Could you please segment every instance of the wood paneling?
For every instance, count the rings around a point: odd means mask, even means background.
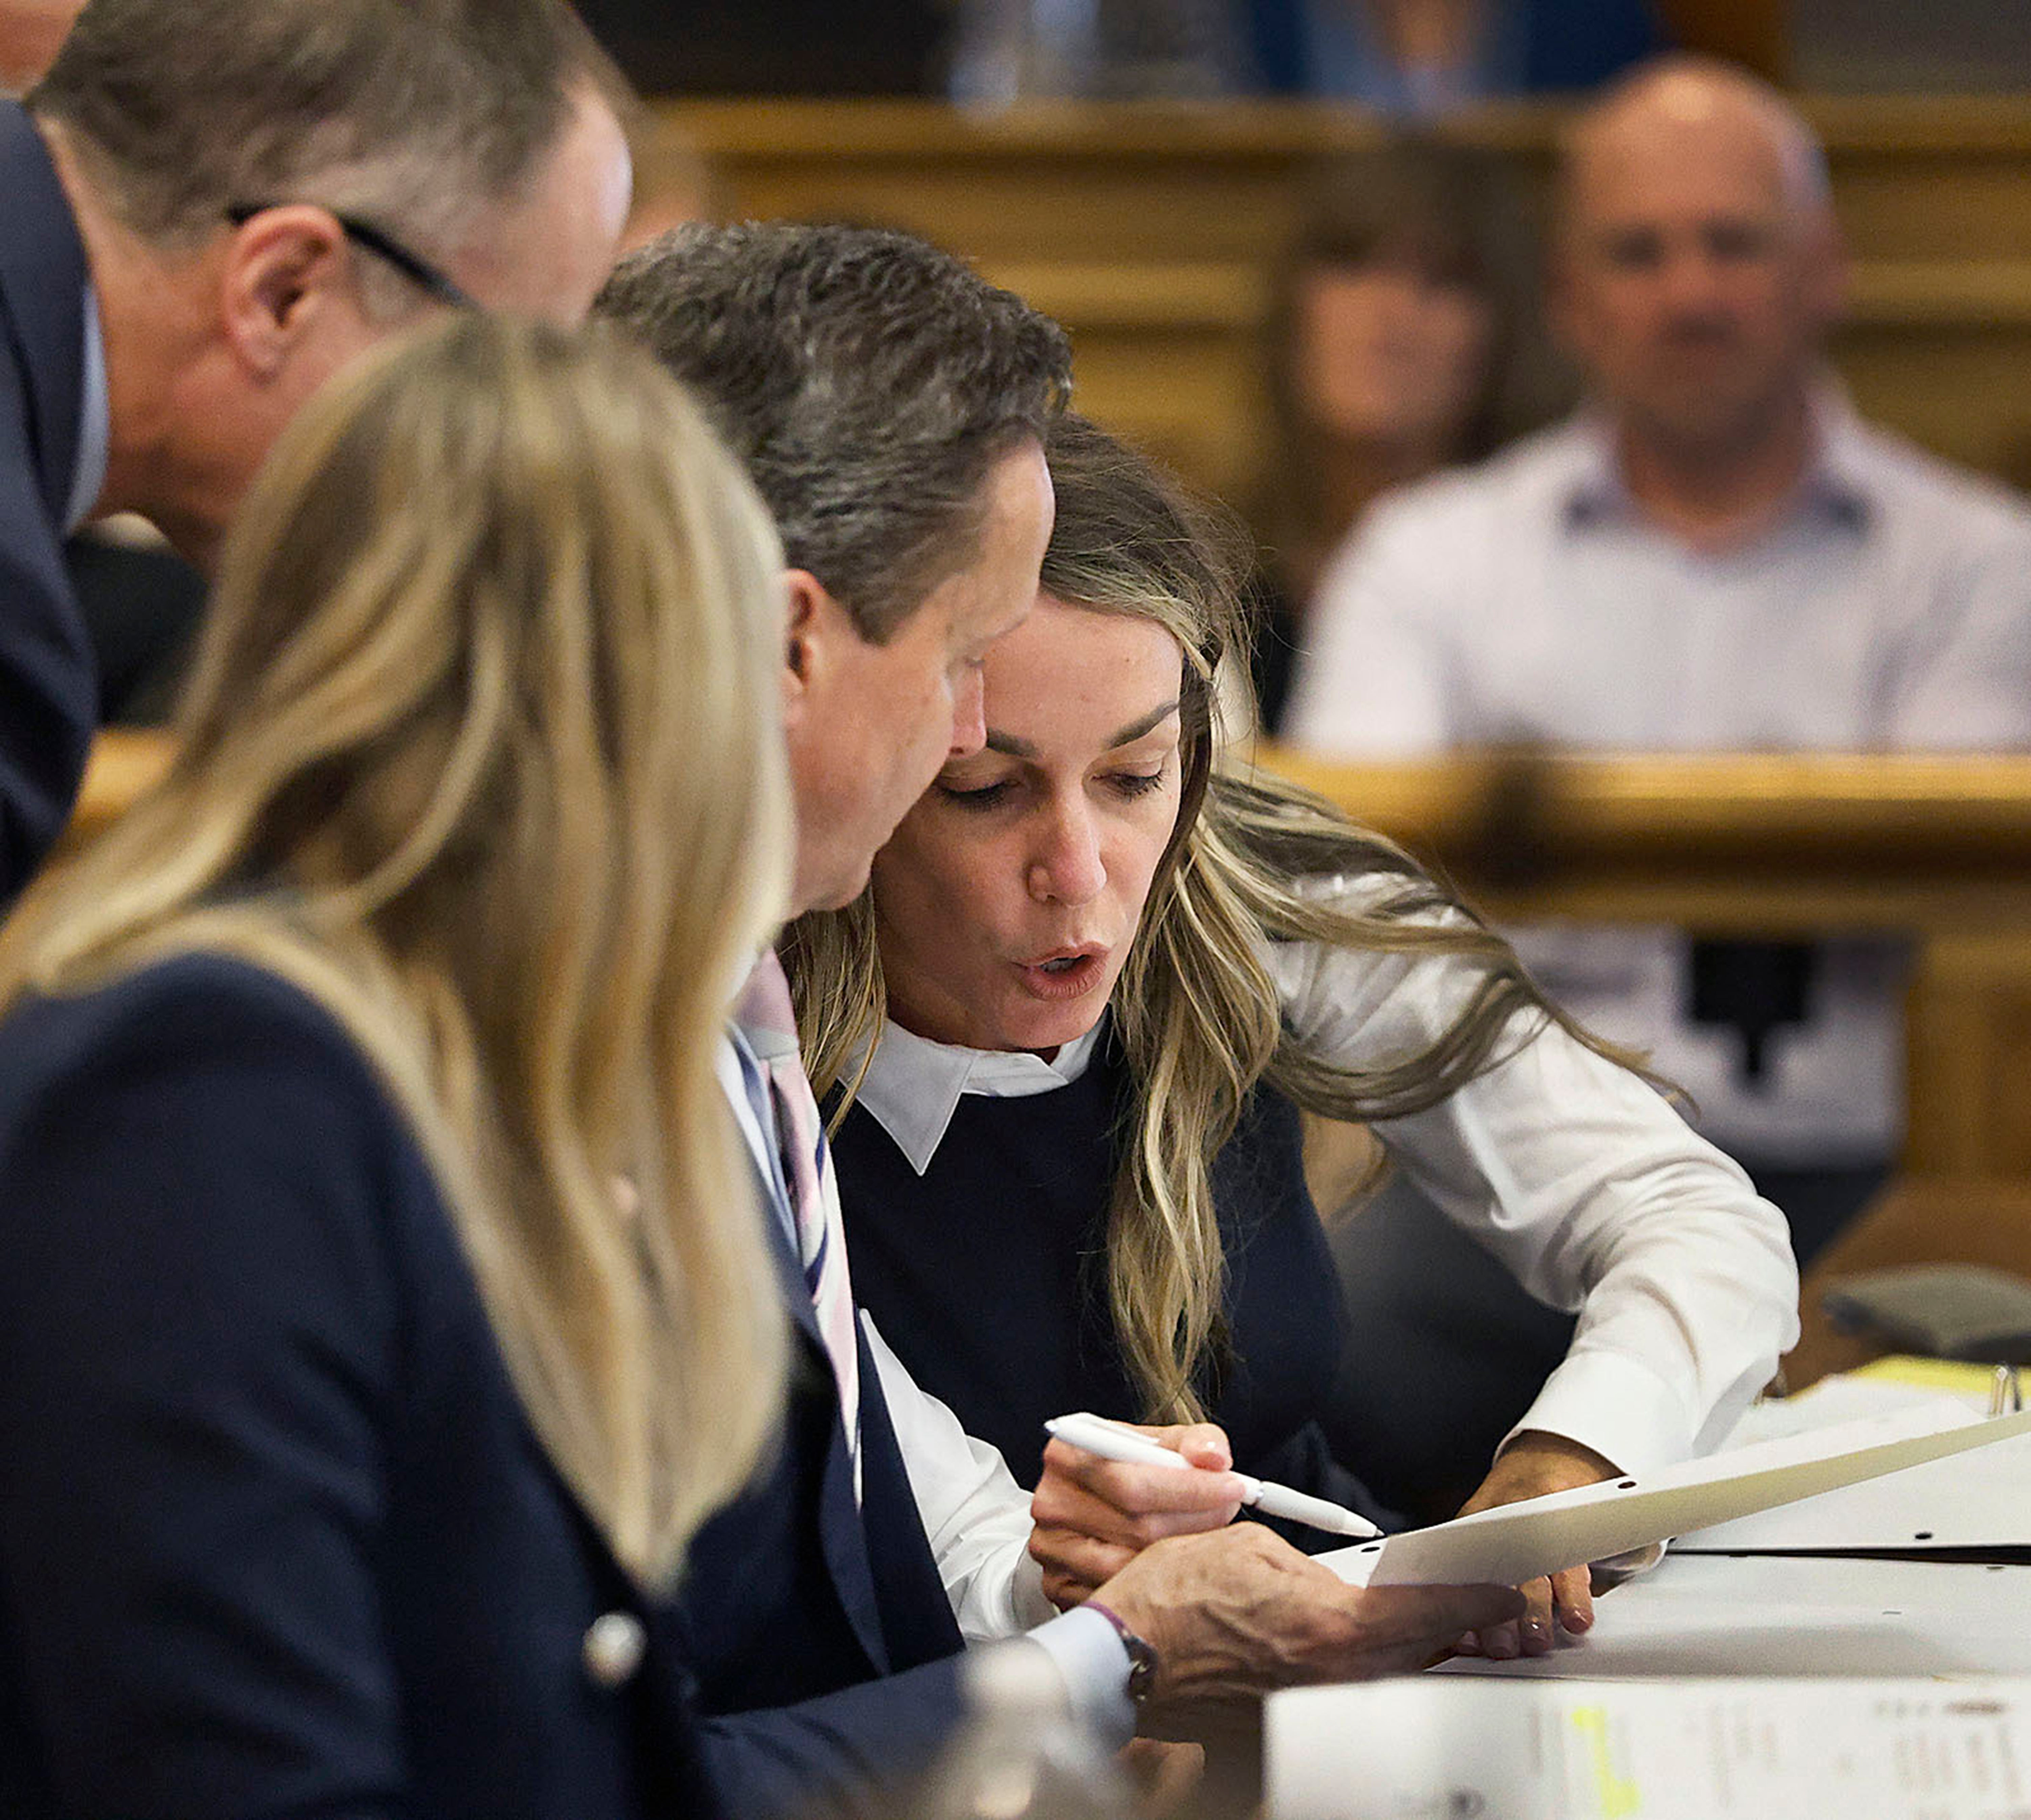
[[[929,103],[755,102],[672,104],[644,151],[649,176],[678,143],[695,143],[718,167],[735,213],[878,221],[911,228],[960,251],[1066,322],[1075,341],[1082,406],[1179,463],[1201,484],[1245,504],[1258,486],[1265,440],[1260,340],[1269,260],[1291,226],[1295,175],[1318,154],[1377,144],[1377,124],[1354,110],[1293,103],[1176,106],[1040,106],[984,117]],[[1833,355],[1864,409],[1943,453],[2017,481],[2031,472],[2031,99],[1826,98],[1803,104],[1828,143],[1837,205],[1855,257],[1854,320],[1836,339]],[[1507,106],[1459,119],[1448,131],[1498,153],[1515,168],[1530,205],[1541,213],[1561,116],[1551,109]]]
[[[1609,921],[1668,920],[1712,934],[1906,930],[1931,938],[2014,930],[2031,939],[2031,757],[2006,755],[1730,754],[1560,757],[1497,752],[1416,762],[1347,765],[1265,746],[1257,762],[1313,789],[1443,870],[1485,910],[1510,921],[1566,916]]]

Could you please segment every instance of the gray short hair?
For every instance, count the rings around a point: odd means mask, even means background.
[[[233,206],[302,200],[358,214],[416,238],[419,250],[448,250],[486,205],[508,195],[566,130],[580,85],[588,83],[617,101],[624,87],[590,35],[562,0],[89,0],[28,105],[67,133],[93,183],[127,226],[148,240],[173,244],[213,232]]]
[[[743,460],[776,520],[790,565],[810,571],[846,608],[863,638],[885,642],[941,582],[971,561],[983,520],[985,482],[993,462],[1029,440],[1040,441],[1070,394],[1070,349],[1061,329],[1012,293],[989,285],[957,259],[907,233],[860,227],[773,223],[682,227],[623,260],[593,307],[643,337],[666,367],[695,389],[727,441]]]

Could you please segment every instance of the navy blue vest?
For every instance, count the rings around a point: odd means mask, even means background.
[[[1107,1302],[1105,1257],[1109,1185],[1121,1161],[1118,1129],[1130,1105],[1131,1081],[1124,1060],[1105,1040],[1079,1081],[1047,1093],[1012,1099],[964,1095],[926,1173],[921,1178],[863,1107],[851,1110],[834,1144],[857,1297],[920,1384],[951,1406],[968,1431],[1000,1448],[1019,1481],[1036,1483],[1047,1416],[1082,1409],[1131,1420],[1144,1416],[1126,1369]],[[1226,1246],[1230,1349],[1200,1386],[1203,1401],[1228,1433],[1242,1468],[1379,1511],[1329,1456],[1314,1421],[1330,1394],[1345,1335],[1335,1264],[1302,1176],[1299,1113],[1280,1094],[1258,1088],[1213,1167],[1216,1207]]]

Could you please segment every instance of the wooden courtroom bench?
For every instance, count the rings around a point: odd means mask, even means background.
[[[667,102],[653,118],[641,152],[644,187],[692,182],[688,161],[701,152],[717,173],[721,214],[846,218],[909,227],[960,251],[1065,322],[1077,348],[1080,408],[1169,459],[1201,485],[1245,507],[1259,485],[1267,430],[1260,350],[1270,257],[1290,231],[1299,173],[1321,154],[1375,145],[1381,131],[1373,117],[1349,107],[1270,101],[1201,106],[1056,104],[975,117],[930,102],[753,100]],[[1835,204],[1854,255],[1853,310],[1834,356],[1861,409],[1944,455],[2012,480],[2031,475],[2031,97],[1808,97],[1802,105],[1828,145]],[[1550,106],[1490,106],[1448,122],[1447,134],[1493,150],[1514,167],[1541,212],[1563,114]]]
[[[1412,764],[1335,765],[1266,748],[1261,761],[1320,791],[1439,867],[1478,905],[1500,920],[1564,917],[1605,921],[1666,921],[1712,935],[1802,935],[1869,930],[1909,932],[1920,945],[1908,1022],[1910,1117],[1903,1167],[1916,1174],[2031,1178],[2031,757],[1742,754],[1559,758],[1498,754]]]

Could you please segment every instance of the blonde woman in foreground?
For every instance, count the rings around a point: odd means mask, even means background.
[[[281,443],[234,533],[168,780],[95,847],[31,894],[0,948],[0,1811],[12,1815],[431,1815],[434,1820],[601,1820],[702,1807],[680,1683],[656,1674],[657,1628],[693,1529],[745,1480],[777,1409],[784,1340],[747,1167],[713,1070],[729,1003],[779,914],[789,850],[774,671],[781,554],[748,485],[652,359],[615,341],[461,316],[321,395]]]
[[[1196,1457],[1355,1504],[1363,1492],[1320,1432],[1343,1340],[1336,1275],[1302,1171],[1296,1108],[1368,1123],[1405,1172],[1539,1299],[1580,1313],[1577,1338],[1474,1494],[1478,1507],[1653,1466],[1712,1445],[1766,1380],[1795,1328],[1796,1278],[1782,1218],[1646,1084],[1548,1006],[1504,943],[1400,852],[1314,798],[1224,761],[1212,679],[1235,648],[1235,595],[1215,524],[1144,461],[1091,425],[1068,419],[1046,445],[1057,506],[1036,609],[985,661],[985,749],[951,761],[874,862],[870,893],[847,911],[792,925],[812,1075],[857,1092],[834,1144],[858,1295],[912,1375],[1033,1485],[1046,1588],[1062,1602],[1090,1590],[1154,1535],[1227,1520],[1236,1507],[1232,1479],[1108,1465],[1042,1438],[1045,1419],[1074,1409],[1156,1424],[1220,1423],[1188,1443]],[[1555,1614],[1575,1631],[1591,1621],[1585,1568],[1534,1587],[1526,1622],[1483,1639],[1496,1654],[1549,1648]]]

